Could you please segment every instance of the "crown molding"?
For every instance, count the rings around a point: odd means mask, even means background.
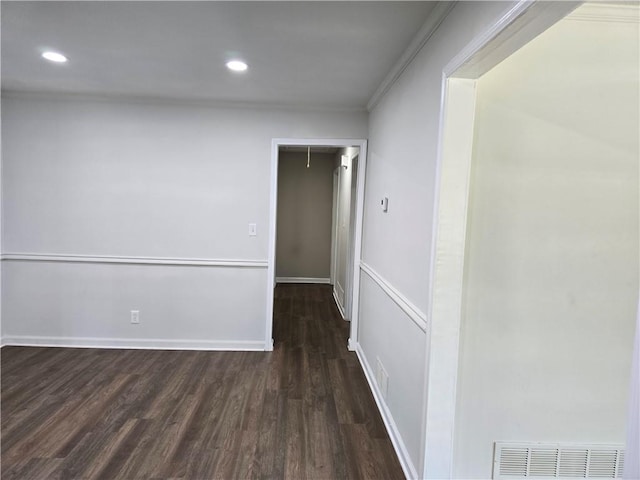
[[[428,17],[426,21],[402,55],[389,72],[374,93],[367,104],[366,108],[369,112],[376,106],[399,78],[413,60],[435,32],[446,17],[455,6],[455,2],[445,1],[438,1]]]
[[[255,102],[247,101],[227,101],[211,99],[185,98],[105,93],[88,93],[57,91],[24,90],[8,88],[1,91],[1,98],[6,98],[46,100],[80,101],[93,102],[138,104],[143,105],[181,106],[205,108],[258,110],[304,112],[351,113],[367,113],[366,107],[335,105],[321,105],[315,104]]]

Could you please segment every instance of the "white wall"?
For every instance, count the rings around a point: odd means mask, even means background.
[[[330,276],[331,264],[331,244],[334,155],[330,153],[311,153],[309,165],[307,169],[307,153],[280,151],[278,161],[277,243],[276,248],[276,277],[328,280]]]
[[[491,478],[494,441],[624,443],[630,372],[638,293],[639,197],[639,41],[637,17],[635,23],[562,20],[482,77],[477,84],[477,107],[467,239],[465,300],[461,336],[455,444],[455,478]]]
[[[81,338],[111,338],[135,344],[140,339],[203,341],[214,347],[222,340],[252,347],[264,336],[271,138],[277,137],[357,138],[366,136],[366,114],[355,112],[304,111],[214,107],[75,99],[69,97],[11,94],[2,99],[4,253],[45,254],[196,259],[258,261],[258,267],[183,266],[3,261],[3,336],[12,337]],[[140,309],[141,325],[129,324],[129,310]],[[248,237],[248,223],[257,223],[258,237]]]
[[[369,121],[369,151],[365,205],[363,260],[377,275],[379,282],[369,282],[370,276],[364,273],[360,302],[361,313],[359,338],[362,351],[371,366],[379,358],[389,374],[387,405],[397,429],[397,436],[404,445],[406,463],[416,476],[423,476],[423,409],[427,337],[426,339],[430,261],[437,148],[438,144],[442,70],[477,34],[499,19],[514,4],[505,2],[467,2],[457,4],[435,33],[378,105],[371,111]],[[382,286],[389,287],[403,297],[396,306]],[[449,473],[439,471],[437,466],[427,466],[432,478],[445,478]],[[388,213],[383,213],[378,202],[385,194],[389,197]],[[374,310],[366,305],[387,305]]]

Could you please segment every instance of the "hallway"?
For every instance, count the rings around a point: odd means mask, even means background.
[[[275,345],[273,367],[281,373],[278,394],[279,402],[287,402],[278,423],[286,424],[294,436],[288,438],[285,472],[289,478],[303,478],[305,470],[310,478],[405,478],[355,353],[346,349],[350,325],[341,318],[332,296],[330,285],[307,285],[281,284],[275,289],[274,335]]]

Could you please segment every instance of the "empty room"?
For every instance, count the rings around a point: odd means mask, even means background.
[[[450,1],[296,2],[2,1],[1,5],[0,332],[0,474],[3,479],[439,479],[640,478],[639,413],[640,127],[640,2]]]

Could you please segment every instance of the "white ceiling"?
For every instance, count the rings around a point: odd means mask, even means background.
[[[5,2],[1,4],[2,88],[6,90],[73,93],[288,105],[352,108],[363,108],[425,21],[436,3],[430,2],[150,2]],[[225,60],[237,56],[246,60],[250,68],[245,74],[235,74],[224,68]],[[50,64],[39,57],[44,49],[55,49],[70,57],[67,64]]]

